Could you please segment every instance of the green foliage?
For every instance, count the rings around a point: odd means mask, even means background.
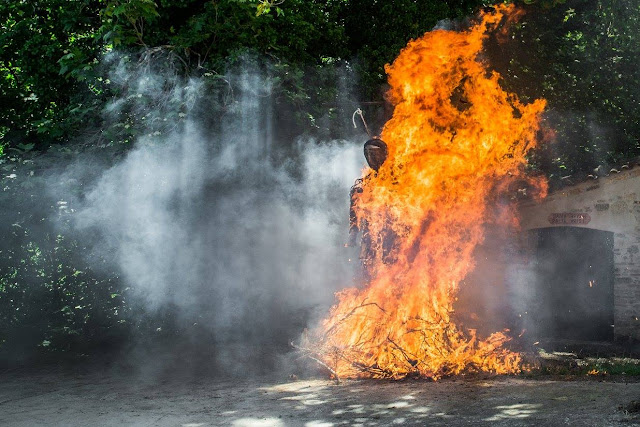
[[[223,0],[214,2],[198,0],[161,0],[157,3],[147,0],[111,0],[102,12],[103,22],[101,29],[104,39],[116,46],[133,46],[162,47],[176,51],[191,68],[219,66],[232,52],[243,49],[250,49],[258,53],[293,62],[315,62],[322,56],[336,56],[344,44],[340,26],[331,19],[335,8],[334,2],[296,0],[251,2],[240,0]]]
[[[341,62],[338,58],[348,56],[345,43],[344,30],[338,21],[337,14],[343,2],[288,0],[284,2],[264,1],[259,3],[236,0],[209,2],[195,0],[163,1],[158,2],[156,10],[159,15],[127,12],[131,19],[120,16],[107,19],[101,30],[110,44],[119,43],[119,50],[127,52],[128,62],[126,68],[133,74],[140,75],[140,69],[160,65],[166,69],[157,70],[156,75],[182,77],[195,74],[204,77],[204,85],[221,83],[223,74],[248,58],[255,58],[256,67],[269,70],[266,74],[271,74],[278,111],[287,123],[287,127],[313,131],[316,127],[315,118],[327,116],[338,91],[336,75]],[[165,131],[140,125],[145,114],[156,114],[157,110],[151,102],[143,115],[127,107],[119,121],[108,128],[105,135],[110,140],[121,138],[129,140],[138,135],[125,135],[126,130],[142,130],[149,133]],[[112,85],[111,90],[117,98],[124,99],[141,94],[127,94]],[[161,119],[176,124],[175,114],[170,113]],[[139,31],[143,24],[135,24],[134,16],[144,20],[144,31]],[[139,105],[151,98],[143,95],[141,99],[134,99]],[[137,45],[148,46],[142,51],[130,50]],[[295,117],[295,123],[288,122],[288,116]],[[179,108],[173,108],[175,112],[185,112]],[[128,85],[123,85],[124,92],[128,92]],[[170,81],[165,87],[174,87]],[[155,105],[166,105],[160,102]]]
[[[3,264],[0,270],[0,343],[0,358],[32,356],[37,348],[48,351],[66,351],[83,352],[123,335],[126,331],[126,307],[119,283],[114,277],[102,277],[85,266],[78,268],[82,263],[78,258],[81,249],[76,242],[59,235],[47,233],[40,235],[15,223],[9,236],[5,236],[13,244],[9,247],[4,246],[2,250]]]
[[[0,205],[11,207],[0,211],[0,334],[0,365],[46,360],[112,352],[135,340],[156,339],[160,329],[175,338],[175,323],[169,310],[149,311],[118,276],[112,254],[100,251],[101,245],[86,234],[78,236],[72,227],[73,209],[68,203],[49,194],[51,188],[50,171],[74,163],[79,153],[77,146],[62,145],[52,146],[44,153],[34,150],[27,144],[20,148],[11,148],[0,161]],[[85,169],[81,175],[66,176],[65,188],[73,199],[82,193],[83,185],[89,185],[102,169]],[[92,153],[114,161],[125,151],[121,147],[95,148]],[[84,155],[90,150],[84,147]]]
[[[45,144],[63,142],[91,125],[103,128],[102,136],[112,143],[116,140],[130,141],[134,135],[128,132],[136,123],[127,113],[119,120],[100,124],[102,112],[110,99],[119,96],[118,88],[112,86],[102,63],[104,55],[115,50],[130,57],[131,62],[141,68],[164,61],[182,76],[207,73],[217,75],[223,73],[230,62],[251,52],[270,59],[272,63],[289,65],[301,70],[322,64],[322,58],[333,58],[346,54],[343,29],[336,19],[337,8],[342,2],[303,1],[299,0],[250,2],[242,0],[203,1],[199,0],[108,0],[38,0],[30,2],[5,2],[0,4],[0,99],[4,107],[0,114],[0,144],[14,147],[23,142],[34,142],[39,149]],[[295,94],[296,99],[309,98],[306,94]],[[303,108],[311,108],[308,102]]]
[[[30,1],[0,1],[0,103],[3,107],[0,111],[0,144],[12,144],[27,139],[34,141],[57,140],[80,128],[81,123],[85,124],[97,104],[94,99],[86,102],[87,84],[80,82],[90,76],[97,62],[100,46],[94,43],[95,31],[99,24],[98,12],[102,6],[98,0],[34,0]]]
[[[209,73],[222,74],[231,61],[250,52],[269,59],[274,64],[290,69],[290,74],[276,77],[285,82],[293,75],[304,73],[301,84],[283,86],[282,100],[289,100],[297,107],[297,117],[321,117],[323,113],[314,110],[318,104],[330,104],[332,98],[319,99],[320,94],[335,93],[318,87],[316,75],[331,75],[344,60],[358,59],[354,72],[358,75],[363,96],[372,100],[381,98],[380,86],[384,81],[384,64],[390,62],[409,39],[420,36],[440,19],[462,17],[480,4],[479,0],[417,2],[410,0],[399,3],[368,0],[221,0],[215,1],[193,0],[37,0],[29,2],[7,2],[0,4],[0,99],[5,107],[0,116],[0,142],[13,146],[26,140],[38,144],[64,141],[91,123],[100,125],[100,114],[109,99],[118,95],[99,66],[104,54],[115,49],[131,55],[132,61],[171,54],[170,62],[181,61],[180,72],[184,75]],[[127,141],[131,136],[122,131],[129,123],[125,119],[119,123],[102,124],[109,140],[123,136]],[[306,119],[304,126],[313,125]],[[328,82],[323,76],[318,81]]]
[[[640,375],[640,360],[631,358],[617,357],[598,357],[600,358],[589,357],[579,358],[571,355],[567,356],[566,353],[561,357],[549,358],[550,354],[541,349],[540,350],[542,357],[538,359],[535,367],[529,371],[525,371],[523,375],[533,377],[540,375],[559,375],[582,376],[600,377],[609,375],[636,376]]]
[[[640,115],[640,105],[637,101],[640,95],[640,69],[637,65],[637,59],[640,55],[640,44],[637,37],[640,32],[640,6],[633,1],[585,0],[568,0],[564,2],[556,2],[553,8],[530,7],[508,43],[501,46],[495,45],[491,60],[502,74],[504,85],[529,99],[542,97],[548,100],[547,124],[556,132],[556,140],[538,152],[535,158],[540,168],[554,179],[568,175],[590,172],[599,165],[605,165],[606,172],[611,167],[640,154],[640,125],[636,118]]]
[[[115,50],[129,55],[131,63],[143,68],[152,60],[175,68],[179,75],[220,75],[236,60],[249,52],[270,60],[275,66],[279,104],[299,118],[300,126],[314,128],[319,117],[332,115],[331,105],[339,89],[328,81],[342,63],[354,60],[352,72],[359,79],[359,95],[366,100],[381,100],[385,78],[384,65],[392,61],[411,38],[419,37],[443,19],[465,17],[485,3],[478,0],[417,2],[413,0],[387,1],[363,0],[217,0],[38,0],[0,3],[0,100],[4,108],[0,112],[0,146],[16,147],[20,143],[34,143],[37,149],[44,143],[63,142],[91,123],[102,127],[108,143],[133,140],[140,119],[126,114],[119,120],[101,124],[101,114],[109,99],[119,96],[119,88],[112,86],[100,64],[105,54]],[[636,86],[640,83],[634,58],[638,57],[639,9],[632,1],[590,0],[518,0],[528,11],[507,46],[498,47],[491,61],[501,71],[506,86],[528,98],[545,97],[554,113],[549,119],[565,149],[558,145],[536,155],[541,168],[556,176],[573,172],[581,164],[595,165],[600,160],[611,162],[640,153]]]
[[[544,8],[551,8],[560,4],[562,4],[566,2],[566,0],[522,0],[522,2],[526,5],[539,5],[543,7]]]
[[[144,42],[145,28],[147,24],[151,23],[159,16],[156,3],[151,0],[110,0],[102,11],[101,14],[104,24],[101,28],[104,33],[103,37],[107,40],[111,41],[115,46],[138,44],[146,46]]]
[[[384,65],[393,61],[409,40],[419,37],[434,27],[442,19],[460,19],[473,13],[475,9],[483,5],[482,1],[475,0],[418,2],[413,0],[382,1],[370,0],[349,0],[340,11],[340,18],[344,25],[349,52],[358,58],[358,71],[362,80],[364,92],[370,97],[380,97],[380,87],[386,80]]]
[[[109,343],[117,342],[129,332],[127,292],[116,275],[106,271],[96,271],[92,266],[104,265],[104,258],[93,258],[93,262],[87,262],[87,247],[82,245],[69,233],[70,210],[66,202],[47,196],[50,183],[42,172],[63,165],[76,156],[78,152],[67,148],[50,149],[50,154],[45,158],[29,143],[10,148],[0,161],[0,205],[6,207],[0,214],[0,327],[0,363],[24,360],[39,354],[58,352],[86,353]],[[119,293],[119,298],[108,298],[113,293]]]

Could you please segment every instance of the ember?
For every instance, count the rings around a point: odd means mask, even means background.
[[[521,370],[521,357],[502,347],[509,338],[503,331],[480,339],[474,330],[463,330],[455,324],[453,306],[460,282],[474,267],[473,250],[483,240],[485,225],[489,223],[513,226],[517,223],[512,206],[505,206],[498,215],[494,208],[516,182],[528,181],[542,197],[546,192],[546,182],[524,176],[525,154],[535,146],[540,117],[546,103],[543,99],[524,106],[514,94],[505,92],[499,85],[499,74],[489,71],[478,58],[487,35],[500,29],[517,12],[513,6],[498,5],[494,10],[483,12],[479,23],[462,32],[435,30],[410,43],[386,69],[391,87],[389,95],[395,106],[393,117],[384,127],[381,137],[389,146],[388,158],[378,171],[365,170],[365,184],[355,207],[358,218],[366,218],[370,234],[374,236],[391,229],[395,235],[393,263],[384,262],[381,247],[377,248],[370,272],[371,278],[365,287],[345,289],[337,294],[337,303],[319,329],[307,335],[301,346],[338,377],[401,378],[412,375],[437,379],[445,375],[474,371],[512,373]],[[380,239],[372,239],[374,245],[381,246]]]

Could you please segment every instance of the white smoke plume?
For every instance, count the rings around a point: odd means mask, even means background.
[[[237,70],[221,78],[223,84],[211,94],[202,79],[184,81],[148,72],[132,76],[120,63],[111,79],[125,88],[123,96],[113,102],[107,112],[114,119],[139,98],[159,100],[159,111],[140,110],[147,123],[157,123],[172,115],[171,105],[181,106],[175,123],[165,132],[145,133],[122,159],[102,172],[86,192],[71,203],[76,231],[95,242],[90,251],[114,260],[114,267],[138,303],[149,313],[170,309],[184,329],[187,341],[204,350],[220,366],[236,365],[239,371],[251,370],[238,364],[239,353],[259,352],[256,347],[280,346],[278,352],[292,339],[296,339],[312,319],[323,315],[332,303],[334,291],[353,284],[354,267],[344,246],[348,231],[348,193],[363,164],[361,137],[349,140],[319,141],[301,137],[293,141],[278,140],[274,115],[273,79],[265,72],[254,69]],[[224,97],[224,106],[206,112],[207,106]],[[76,174],[83,166],[77,164],[69,170]]]

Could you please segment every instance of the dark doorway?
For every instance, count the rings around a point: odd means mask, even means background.
[[[552,339],[598,341],[606,341],[613,340],[613,323],[614,319],[613,286],[614,271],[613,256],[613,233],[604,231],[573,227],[557,227],[530,231],[536,235],[537,245],[535,257],[535,287],[529,319],[538,336]]]

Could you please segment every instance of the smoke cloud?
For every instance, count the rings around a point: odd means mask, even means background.
[[[326,313],[336,290],[353,285],[354,267],[344,246],[348,230],[348,193],[363,164],[360,139],[323,141],[302,137],[285,141],[277,139],[273,81],[267,72],[247,65],[217,79],[220,83],[213,88],[203,79],[184,80],[150,71],[134,73],[126,61],[112,59],[112,82],[122,90],[122,96],[112,102],[106,113],[112,120],[122,120],[122,114],[136,114],[147,123],[161,124],[160,130],[143,133],[122,159],[99,173],[82,170],[87,166],[80,161],[67,170],[67,175],[97,175],[87,189],[70,201],[75,232],[93,244],[86,256],[112,260],[130,294],[145,313],[171,313],[185,342],[168,344],[169,358],[178,358],[172,348],[189,346],[193,353],[206,354],[203,361],[237,373],[259,370],[265,353],[287,353],[289,340],[295,339],[310,322]],[[133,344],[131,354],[146,360],[151,350]]]

